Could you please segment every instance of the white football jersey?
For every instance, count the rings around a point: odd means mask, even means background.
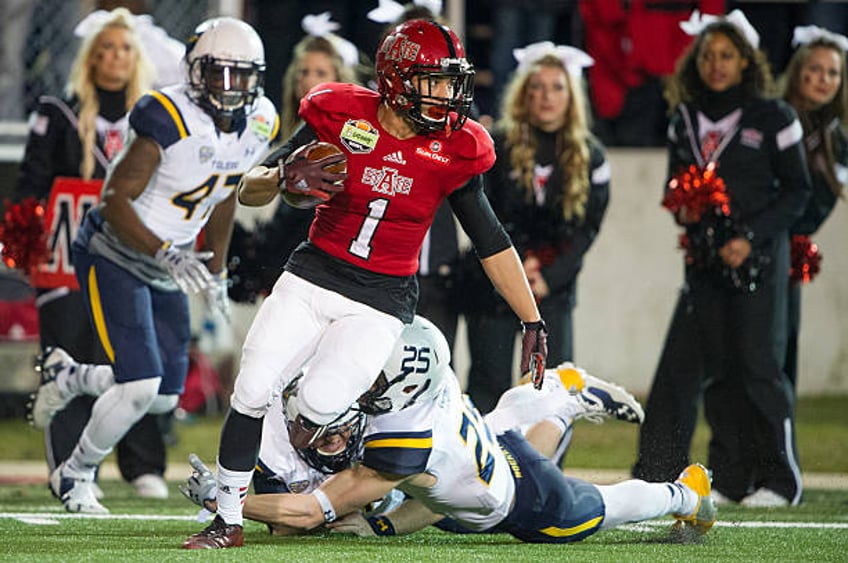
[[[400,411],[374,417],[366,431],[363,465],[382,472],[405,475],[425,472],[437,478],[433,487],[417,487],[404,482],[399,488],[435,512],[451,517],[472,530],[482,530],[493,526],[503,520],[509,512],[515,491],[512,472],[506,458],[493,434],[466,396],[462,394],[455,376],[451,377],[440,394],[431,401],[418,403]]]
[[[234,193],[242,174],[254,166],[264,155],[277,132],[279,121],[274,105],[265,97],[259,98],[241,130],[223,134],[217,130],[211,117],[188,97],[186,85],[182,84],[147,93],[135,105],[130,115],[130,142],[134,136],[146,136],[155,140],[161,148],[161,162],[145,189],[132,205],[144,224],[162,240],[170,240],[177,246],[192,244],[209,217],[215,205]]]
[[[512,429],[524,432],[528,426],[549,417],[567,417],[569,423],[575,411],[580,408],[574,395],[567,391],[561,376],[556,369],[548,369],[546,375],[541,392],[528,383],[517,386],[504,393],[495,410],[483,417],[492,435]],[[266,478],[283,483],[289,491],[299,493],[310,493],[330,476],[310,467],[296,452],[290,443],[281,400],[279,395],[271,405],[264,419],[259,458]],[[435,404],[430,402],[430,409],[420,405],[381,415],[372,420],[366,432],[368,442],[374,442],[374,435],[386,430],[395,438],[407,441],[406,435],[419,433],[441,410],[434,410]],[[483,429],[463,399],[462,411],[468,418],[468,428]],[[455,377],[448,369],[445,379],[449,387],[455,383]],[[458,424],[454,421],[444,425],[453,433]],[[448,401],[440,395],[436,400],[440,403]],[[372,443],[371,450],[375,452],[379,443]],[[456,445],[454,441],[449,441],[447,446]],[[477,469],[472,472],[476,481]],[[451,474],[449,469],[442,474]],[[461,404],[454,400],[453,405]],[[474,430],[469,430],[475,437]]]

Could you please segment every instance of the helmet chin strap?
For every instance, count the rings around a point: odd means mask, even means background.
[[[224,116],[216,115],[218,116],[213,116],[213,120],[217,129],[223,132],[230,133],[233,129],[233,124],[234,120],[233,116]]]
[[[241,130],[246,118],[245,111],[237,111],[235,113],[231,113],[228,115],[223,115],[219,114],[211,116],[216,127],[220,131],[226,133],[230,133]]]

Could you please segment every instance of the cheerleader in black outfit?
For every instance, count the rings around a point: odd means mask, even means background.
[[[796,27],[793,34],[793,45],[798,46],[787,67],[783,98],[796,110],[804,130],[804,143],[812,185],[812,193],[803,215],[792,227],[791,234],[809,236],[815,233],[831,213],[838,199],[843,197],[844,186],[848,180],[848,139],[844,128],[848,119],[848,91],[845,86],[847,38],[816,26]],[[785,370],[793,387],[797,385],[798,358],[797,345],[800,323],[801,284],[790,279],[789,300],[788,337]]]
[[[708,461],[714,472],[714,489],[719,499],[753,506],[797,504],[801,496],[800,472],[795,445],[792,394],[782,367],[789,260],[789,227],[796,221],[809,196],[810,184],[802,142],[802,130],[795,111],[785,102],[764,98],[772,79],[757,34],[740,10],[721,18],[697,14],[680,26],[696,39],[678,65],[665,94],[673,109],[669,130],[669,179],[693,164],[701,169],[714,162],[729,194],[730,218],[718,223],[714,216],[697,217],[684,207],[676,215],[677,222],[685,227],[690,246],[686,269],[686,304],[690,309],[691,336],[676,340],[677,353],[702,363],[704,378],[702,385],[675,381],[676,372],[667,369],[664,380],[655,380],[651,395],[684,384],[691,395],[703,387],[705,414],[712,431]],[[654,425],[652,436],[643,431],[640,440],[654,445],[680,429],[667,427],[663,436]],[[649,402],[647,417],[660,416],[650,409],[676,409],[678,405],[653,405]],[[685,402],[696,406],[698,396],[687,396]],[[680,375],[702,373],[695,368]],[[694,420],[694,410],[685,422]]]

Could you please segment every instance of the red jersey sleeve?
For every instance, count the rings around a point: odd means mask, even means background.
[[[495,158],[493,143],[485,128],[470,120],[458,131],[398,138],[383,128],[379,121],[380,97],[378,93],[355,85],[328,83],[314,87],[301,102],[300,115],[321,141],[335,143],[346,154],[348,175],[344,189],[328,202],[316,207],[316,217],[310,229],[310,242],[330,255],[370,271],[395,276],[411,276],[417,269],[421,244],[440,204],[448,195],[491,167]]]
[[[350,116],[361,115],[367,115],[371,111],[379,97],[378,93],[356,85],[344,83],[325,83],[314,86],[300,101],[299,115],[316,133],[321,141],[338,143],[337,132],[332,128],[333,124]]]
[[[468,140],[459,144],[458,151],[458,156],[465,160],[469,160],[469,171],[471,176],[475,176],[483,173],[493,166],[495,159],[495,154],[493,142],[491,137],[486,129],[476,121],[468,120],[460,131],[454,133],[454,135],[460,134]]]

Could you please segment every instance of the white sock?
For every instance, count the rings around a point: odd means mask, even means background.
[[[59,374],[56,379],[57,385],[62,393],[67,396],[87,395],[100,396],[110,387],[114,384],[114,373],[111,365],[85,364],[78,364]]]
[[[217,467],[217,514],[229,525],[243,525],[243,505],[253,473],[253,471],[237,471],[224,468],[218,460]]]
[[[153,378],[114,384],[95,401],[90,418],[75,449],[66,462],[68,469],[82,474],[93,473],[95,469],[128,431],[146,412],[157,394],[161,378]]]
[[[546,419],[552,422],[555,421],[563,427],[562,437],[558,446],[551,459],[558,467],[562,467],[562,461],[569,447],[573,432],[573,427],[558,418]]]
[[[96,470],[102,461],[111,452],[112,446],[102,450],[92,443],[85,431],[81,436],[72,454],[65,462],[62,472],[64,476],[89,480],[94,480]]]
[[[559,417],[567,426],[571,423],[576,406],[576,399],[572,397],[560,386],[547,385],[541,390],[536,390],[531,384],[522,384],[505,391],[500,397],[496,406],[491,412],[485,415],[484,419],[496,435],[511,429],[517,430],[524,426],[533,424],[549,417]]]
[[[614,485],[603,486],[597,485],[605,504],[605,516],[602,528],[607,529],[626,523],[643,521],[671,514],[691,514],[697,506],[698,496],[694,491],[679,483],[650,483],[639,480],[628,480]]]

